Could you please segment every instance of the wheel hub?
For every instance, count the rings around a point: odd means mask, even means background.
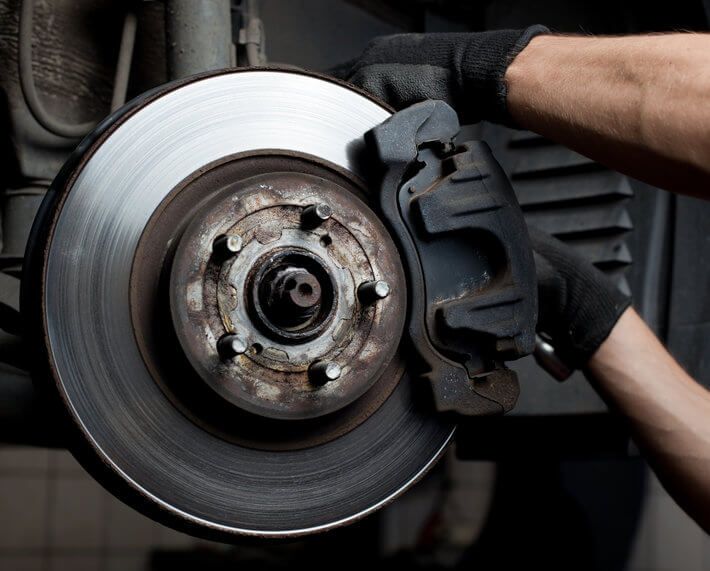
[[[294,172],[276,172],[247,178],[213,192],[194,214],[179,240],[173,258],[164,260],[170,267],[169,293],[172,319],[182,350],[203,381],[228,402],[250,413],[274,419],[307,419],[330,414],[352,403],[370,389],[396,351],[399,337],[390,333],[402,330],[405,307],[405,284],[396,248],[373,212],[353,192],[324,177]],[[384,284],[392,294],[372,302],[358,297],[358,289],[373,281]],[[186,185],[180,192],[190,194],[211,184],[208,180]],[[154,244],[154,237],[149,232],[142,240]],[[165,216],[154,225],[166,226]],[[329,364],[330,375],[321,374]],[[224,247],[230,240],[235,248]],[[235,341],[242,350],[233,350]]]

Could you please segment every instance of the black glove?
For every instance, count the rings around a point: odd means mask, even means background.
[[[536,35],[550,32],[543,26],[536,25],[523,30],[507,30],[466,33],[404,34],[375,38],[359,58],[330,70],[331,75],[351,82],[393,106],[397,110],[427,99],[443,100],[456,109],[465,124],[486,120],[513,126],[506,107],[507,90],[504,78],[508,66]]]
[[[631,298],[620,291],[609,278],[564,243],[537,229],[528,227],[533,248],[538,280],[538,301],[539,305],[537,330],[550,340],[560,358],[572,367],[583,368],[602,343],[608,336],[622,314],[631,305]]]

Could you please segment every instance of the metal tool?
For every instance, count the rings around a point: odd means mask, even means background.
[[[551,343],[544,339],[539,335],[537,335],[533,354],[538,365],[544,369],[554,378],[558,381],[562,382],[568,379],[574,372],[574,368],[570,366],[560,357],[555,348]]]

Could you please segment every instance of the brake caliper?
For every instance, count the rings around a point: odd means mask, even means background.
[[[460,129],[455,111],[441,101],[425,101],[398,112],[366,135],[368,146],[381,167],[377,180],[381,212],[397,242],[405,263],[409,290],[408,335],[419,362],[421,375],[431,387],[437,409],[467,415],[495,414],[511,410],[519,393],[517,375],[502,363],[530,354],[534,350],[537,303],[537,288],[532,251],[523,215],[509,181],[485,142],[477,141],[455,144],[454,139]]]

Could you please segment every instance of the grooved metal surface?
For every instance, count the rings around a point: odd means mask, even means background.
[[[568,243],[614,279],[622,289],[630,290],[624,273],[632,261],[626,239],[633,226],[627,206],[633,194],[628,177],[609,169],[573,151],[530,132],[518,131],[510,135],[506,146],[498,155],[509,174],[528,222]]]

